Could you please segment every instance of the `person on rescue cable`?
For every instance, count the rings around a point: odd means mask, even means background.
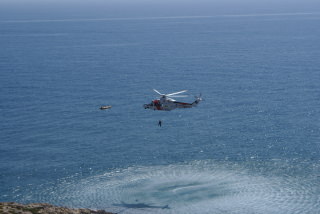
[[[161,127],[162,126],[162,122],[163,121],[159,120],[158,125],[159,126]]]

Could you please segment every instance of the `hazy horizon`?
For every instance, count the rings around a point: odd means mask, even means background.
[[[68,18],[115,18],[171,16],[201,16],[228,15],[255,14],[290,13],[316,13],[320,12],[320,3],[312,0],[306,1],[299,0],[293,1],[270,1],[234,0],[229,0],[225,1],[219,0],[212,1],[206,0],[195,1],[191,0],[157,1],[138,0],[134,1],[123,0],[119,1],[105,1],[101,0],[87,1],[76,1],[72,0],[66,1],[55,1],[49,0],[45,1],[31,0],[22,2],[18,1],[10,1],[6,0],[0,2],[0,20],[35,19],[41,19],[44,17],[53,19]]]

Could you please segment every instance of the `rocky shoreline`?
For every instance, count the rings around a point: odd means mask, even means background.
[[[68,208],[64,207],[60,207],[45,203],[20,204],[19,203],[11,202],[0,202],[0,214],[115,214],[113,213],[102,210],[92,210],[84,208],[76,209]]]

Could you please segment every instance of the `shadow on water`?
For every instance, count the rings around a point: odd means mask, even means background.
[[[144,203],[126,203],[122,201],[121,202],[120,204],[113,204],[113,206],[128,208],[133,209],[142,209],[147,208],[164,209],[170,209],[169,205],[162,206],[158,206]],[[135,201],[138,202],[138,200]]]

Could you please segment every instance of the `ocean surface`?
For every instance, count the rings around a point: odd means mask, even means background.
[[[10,9],[21,12],[1,14],[0,23],[0,201],[15,201],[23,203],[44,202],[63,206],[92,208],[124,213],[172,213],[227,214],[320,213],[320,7],[309,10],[303,8],[261,11],[218,11],[194,14],[163,10],[154,14],[144,13],[131,15],[125,11],[117,16],[99,14],[95,16],[82,12],[73,16],[63,12],[55,17],[53,13],[31,15],[18,10]],[[198,107],[190,109],[178,109],[168,112],[145,110],[142,105],[158,97],[152,89],[165,93],[186,90],[189,97],[178,100],[191,103],[200,92],[204,100]],[[112,109],[101,111],[100,105],[112,105]],[[161,127],[156,126],[159,120],[163,122]]]

